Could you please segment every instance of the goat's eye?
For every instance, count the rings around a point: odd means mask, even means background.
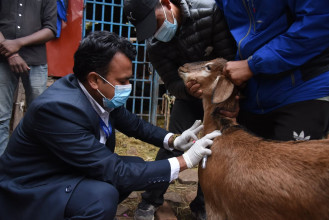
[[[210,65],[207,65],[205,66],[206,70],[210,71],[211,69]]]

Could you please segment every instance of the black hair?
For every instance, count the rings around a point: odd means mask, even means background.
[[[82,39],[78,48],[74,55],[74,64],[73,71],[76,77],[83,83],[86,79],[87,75],[91,72],[96,72],[105,78],[109,70],[109,64],[113,57],[118,51],[126,55],[131,61],[135,58],[136,50],[132,43],[125,38],[121,37],[114,33],[106,31],[96,31],[92,32],[83,39]]]

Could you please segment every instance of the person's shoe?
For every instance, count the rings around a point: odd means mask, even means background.
[[[134,216],[134,220],[154,220],[154,215],[157,209],[157,207],[153,206],[154,205],[148,203],[144,201],[143,201],[138,204],[138,209],[135,211]]]
[[[203,210],[197,210],[196,212],[192,211],[192,215],[197,219],[195,220],[205,220],[207,219],[206,214],[207,213]]]

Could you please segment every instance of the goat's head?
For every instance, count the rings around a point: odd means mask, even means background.
[[[200,84],[200,89],[202,90],[202,94],[203,106],[205,111],[205,115],[204,120],[211,121],[216,124],[217,129],[232,125],[235,121],[230,118],[224,117],[224,115],[220,114],[220,110],[232,111],[236,111],[236,107],[237,101],[236,96],[238,92],[237,88],[234,85],[227,77],[222,74],[225,65],[227,61],[221,58],[218,58],[210,61],[202,62],[188,63],[179,68],[178,72],[180,76],[183,80],[185,84],[190,81],[194,81]],[[220,119],[218,120],[212,120],[214,119]]]
[[[227,77],[222,74],[224,67],[227,61],[221,58],[219,58],[209,61],[188,63],[180,67],[178,71],[180,76],[183,80],[185,84],[189,81],[195,81],[200,84],[200,88],[203,92],[202,98],[205,99],[210,98],[213,105],[219,105],[220,109],[231,110],[235,103],[235,96],[237,92],[234,85]]]

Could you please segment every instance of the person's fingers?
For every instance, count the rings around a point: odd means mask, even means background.
[[[207,147],[213,144],[213,141],[211,139],[207,139],[205,140],[206,146],[204,147]]]
[[[203,129],[204,125],[200,125],[192,131],[196,134],[198,133]]]
[[[190,132],[189,137],[189,139],[198,140],[197,136],[195,136],[197,135],[192,132]]]
[[[195,142],[190,142],[185,145],[185,149],[189,149],[194,143]]]
[[[192,130],[196,128],[202,124],[201,120],[196,120],[193,125],[192,125],[190,129]]]
[[[204,150],[204,155],[210,156],[212,153],[213,152],[209,149],[207,148],[205,149]]]
[[[200,90],[200,84],[196,83],[197,84],[193,84],[190,88],[190,92],[192,93],[194,93],[198,92],[199,88]]]
[[[195,94],[194,92],[194,96],[198,98],[202,98],[201,97],[203,93],[202,90],[198,90]]]
[[[221,135],[222,133],[218,130],[216,130],[210,133],[203,137],[206,139],[212,139],[216,137]]]
[[[189,90],[195,83],[196,85],[196,81],[194,80],[190,80],[192,81],[188,81],[185,85]]]
[[[24,73],[25,72],[25,68],[24,70],[23,65],[18,65],[19,74],[20,73]]]
[[[227,77],[229,77],[229,70],[227,68],[227,63],[226,63],[223,69],[223,70],[222,74]]]

